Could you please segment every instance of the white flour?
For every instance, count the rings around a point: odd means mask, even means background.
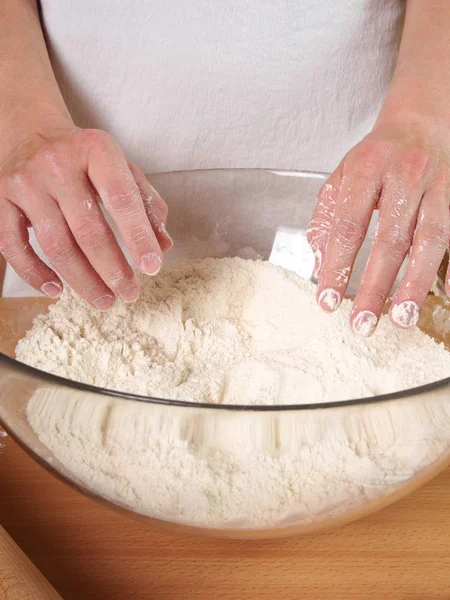
[[[46,316],[40,316],[17,348],[17,359],[56,374],[111,389],[175,399],[228,404],[293,404],[367,396],[413,387],[450,375],[450,354],[418,329],[396,330],[385,316],[371,339],[356,337],[348,326],[351,304],[347,300],[333,317],[322,312],[316,305],[313,285],[271,264],[234,258],[196,260],[170,264],[157,278],[142,278],[143,291],[137,303],[130,305],[119,303],[107,314],[95,312],[68,290]],[[52,389],[40,389],[28,404],[28,419],[42,442],[66,473],[100,495],[145,514],[196,525],[265,527],[312,519],[357,505],[391,490],[440,457],[450,442],[450,411],[445,402],[414,400],[364,407],[303,412],[257,413],[179,408],[93,397],[72,390],[66,399]]]

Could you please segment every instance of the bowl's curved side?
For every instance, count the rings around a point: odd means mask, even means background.
[[[393,492],[343,513],[312,522],[289,526],[254,529],[211,528],[188,525],[181,523],[166,521],[137,513],[126,507],[108,500],[77,482],[61,469],[55,467],[24,443],[18,435],[4,423],[0,419],[0,424],[15,441],[33,460],[50,474],[69,487],[108,509],[144,524],[156,527],[163,530],[203,537],[219,539],[260,540],[279,539],[312,535],[334,530],[360,519],[367,517],[405,498],[429,482],[450,466],[450,451],[411,480],[406,482]]]

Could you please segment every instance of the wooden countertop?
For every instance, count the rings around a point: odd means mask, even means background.
[[[76,492],[43,470],[9,438],[0,438],[5,447],[0,450],[0,522],[65,600],[212,600],[265,600],[332,600],[434,600],[450,598],[450,469],[408,498],[376,514],[334,532],[310,537],[266,542],[218,541],[178,535],[158,530],[113,512]]]

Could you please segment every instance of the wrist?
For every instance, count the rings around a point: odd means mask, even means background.
[[[373,134],[382,130],[391,129],[400,130],[404,132],[409,132],[414,137],[429,137],[436,127],[433,121],[429,116],[413,110],[408,110],[403,107],[395,108],[383,106],[372,129]]]
[[[390,89],[373,128],[374,131],[387,127],[401,129],[406,133],[410,133],[411,137],[429,139],[446,147],[450,147],[450,112],[448,108],[448,99],[446,94],[439,93],[431,84],[427,87],[423,82],[415,78],[397,76]]]
[[[21,110],[9,115],[7,120],[0,120],[0,165],[6,160],[11,153],[20,146],[28,139],[37,134],[44,134],[49,131],[74,129],[75,125],[67,110],[58,107],[46,106],[33,106],[25,110]]]
[[[391,137],[400,139],[404,142],[411,144],[429,148],[443,156],[450,163],[450,131],[446,122],[437,115],[410,110],[402,107],[397,110],[387,109],[383,107],[375,123],[370,136],[374,138],[380,137],[385,138],[387,133]]]

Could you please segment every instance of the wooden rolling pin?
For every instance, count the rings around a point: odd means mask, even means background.
[[[0,600],[62,600],[62,598],[43,576],[30,560],[16,544],[3,528],[0,525]]]

